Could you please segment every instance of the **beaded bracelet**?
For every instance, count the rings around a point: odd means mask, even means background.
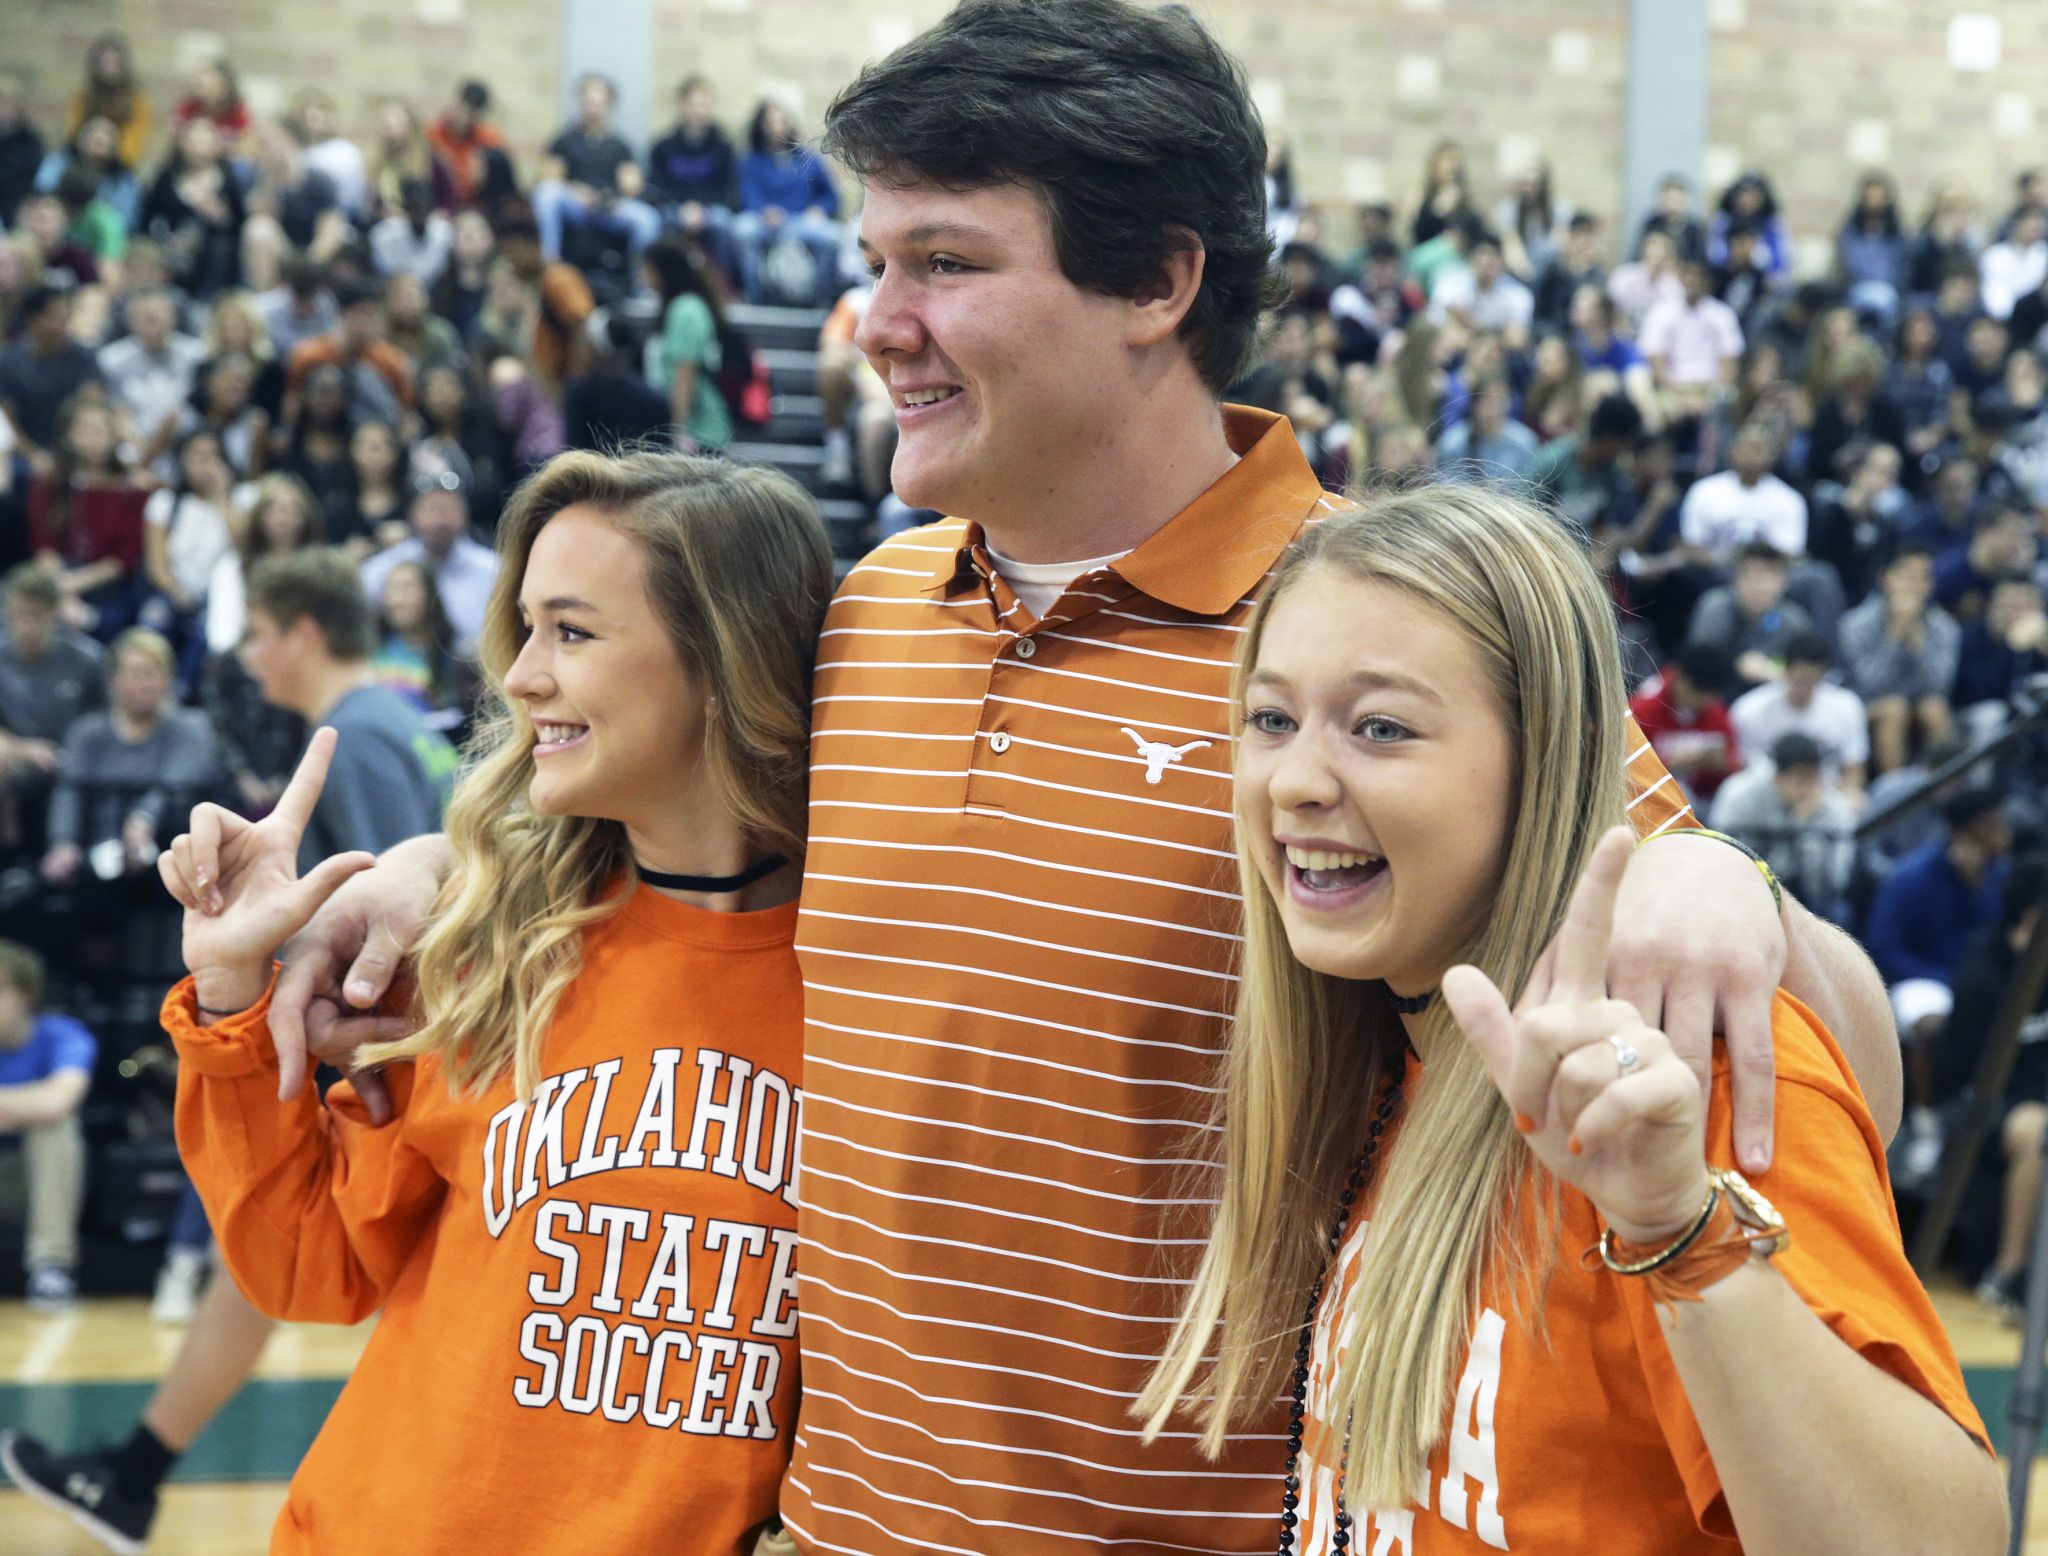
[[[1782,885],[1766,858],[1741,839],[1722,832],[1705,828],[1694,827],[1690,828],[1670,828],[1640,842],[1638,848],[1663,838],[1685,836],[1713,839],[1734,848],[1749,858],[1758,868],[1771,892],[1775,910],[1782,915],[1784,902]]]

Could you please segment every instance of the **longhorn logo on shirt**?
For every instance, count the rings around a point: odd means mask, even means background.
[[[1145,739],[1139,732],[1127,726],[1120,726],[1122,732],[1131,738],[1146,766],[1146,783],[1157,786],[1168,767],[1175,765],[1192,752],[1213,745],[1210,740],[1197,740],[1178,747]]]

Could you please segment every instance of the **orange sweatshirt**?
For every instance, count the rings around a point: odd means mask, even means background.
[[[727,1556],[750,1549],[754,1532],[774,1511],[797,1402],[795,1181],[802,994],[793,948],[796,906],[728,916],[685,907],[642,886],[625,909],[587,934],[585,969],[558,1006],[531,1105],[515,1100],[509,1074],[474,1101],[452,1097],[437,1063],[392,1067],[395,1122],[374,1129],[349,1083],[281,1105],[264,1002],[211,1028],[198,1025],[189,978],[169,994],[162,1016],[180,1054],[178,1143],[234,1279],[258,1309],[281,1318],[346,1323],[383,1311],[358,1365],[295,1477],[273,1535],[272,1551],[375,1556],[473,1551]]]

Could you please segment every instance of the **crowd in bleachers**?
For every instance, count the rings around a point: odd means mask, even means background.
[[[671,122],[640,147],[619,131],[611,83],[582,79],[574,121],[524,163],[494,125],[488,84],[452,81],[445,103],[383,102],[358,126],[319,88],[299,90],[276,119],[251,112],[228,60],[209,63],[167,109],[151,101],[120,38],[96,40],[60,120],[28,115],[22,83],[0,73],[0,595],[0,913],[97,888],[147,895],[154,855],[195,793],[256,812],[273,801],[305,738],[298,716],[270,704],[241,659],[247,573],[264,558],[316,545],[346,547],[381,618],[378,676],[457,738],[476,694],[467,657],[497,565],[488,541],[506,491],[554,453],[648,437],[718,453],[772,415],[764,367],[727,312],[735,300],[831,309],[818,343],[825,485],[875,503],[885,529],[917,518],[887,497],[892,409],[851,342],[867,293],[835,179],[782,105],[762,100],[734,134],[708,80],[679,83]],[[1859,840],[1858,824],[1966,744],[2007,726],[2048,659],[2040,520],[2048,508],[2048,184],[2029,174],[2009,204],[1981,210],[1959,186],[1927,190],[1916,220],[1882,171],[1855,182],[1822,274],[1800,261],[1765,172],[1748,172],[1707,202],[1674,176],[1635,231],[1573,204],[1541,165],[1485,189],[1456,144],[1438,146],[1401,204],[1326,207],[1302,200],[1277,138],[1268,192],[1286,298],[1234,399],[1285,413],[1328,486],[1416,477],[1505,482],[1544,495],[1608,570],[1637,664],[1636,719],[1705,816],[1764,851],[1804,901],[1866,935],[1894,989],[1913,1067],[1915,1169],[1939,1147],[1939,1033],[1963,965],[2007,913],[2007,856],[2040,834],[2040,750],[2026,739],[1893,827]],[[67,943],[52,982],[68,988],[117,967],[147,983],[164,961],[129,944],[78,953]]]

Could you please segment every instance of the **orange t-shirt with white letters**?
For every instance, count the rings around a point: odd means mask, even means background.
[[[1602,1556],[1675,1556],[1740,1549],[1717,1474],[1672,1362],[1654,1302],[1642,1281],[1580,1267],[1579,1254],[1597,1239],[1602,1223],[1584,1195],[1565,1188],[1558,1256],[1542,1300],[1542,1335],[1519,1322],[1513,1302],[1488,1289],[1461,1368],[1449,1422],[1413,1503],[1393,1512],[1355,1508],[1350,1550],[1360,1556],[1445,1556],[1449,1553],[1599,1551]],[[1938,1406],[1989,1452],[1988,1440],[1940,1322],[1905,1257],[1890,1194],[1882,1141],[1833,1038],[1803,1005],[1781,992],[1772,1012],[1777,1073],[1774,1165],[1750,1181],[1786,1218],[1792,1240],[1771,1263],[1838,1338]],[[1329,1552],[1342,1436],[1331,1424],[1337,1317],[1355,1286],[1367,1222],[1360,1217],[1340,1248],[1340,1271],[1321,1301],[1313,1343],[1303,1449],[1300,1551],[1306,1556]],[[1734,1164],[1728,1059],[1717,1049],[1708,1116],[1707,1157],[1715,1165]],[[1423,1072],[1411,1062],[1407,1083],[1410,1098]]]
[[[774,1511],[797,1402],[795,1180],[802,992],[793,947],[797,905],[726,915],[684,906],[642,885],[618,913],[585,932],[583,970],[561,1000],[541,1053],[541,1080],[530,1103],[517,1100],[508,1074],[474,1098],[454,1097],[437,1062],[390,1067],[396,1120],[373,1128],[349,1083],[280,1104],[265,1001],[209,1028],[197,1024],[189,978],[166,999],[163,1019],[181,1054],[176,1133],[234,1280],[261,1311],[283,1318],[349,1323],[382,1311],[360,1361],[294,1478],[273,1535],[272,1551],[371,1556],[413,1551],[681,1556],[739,1556]]]

